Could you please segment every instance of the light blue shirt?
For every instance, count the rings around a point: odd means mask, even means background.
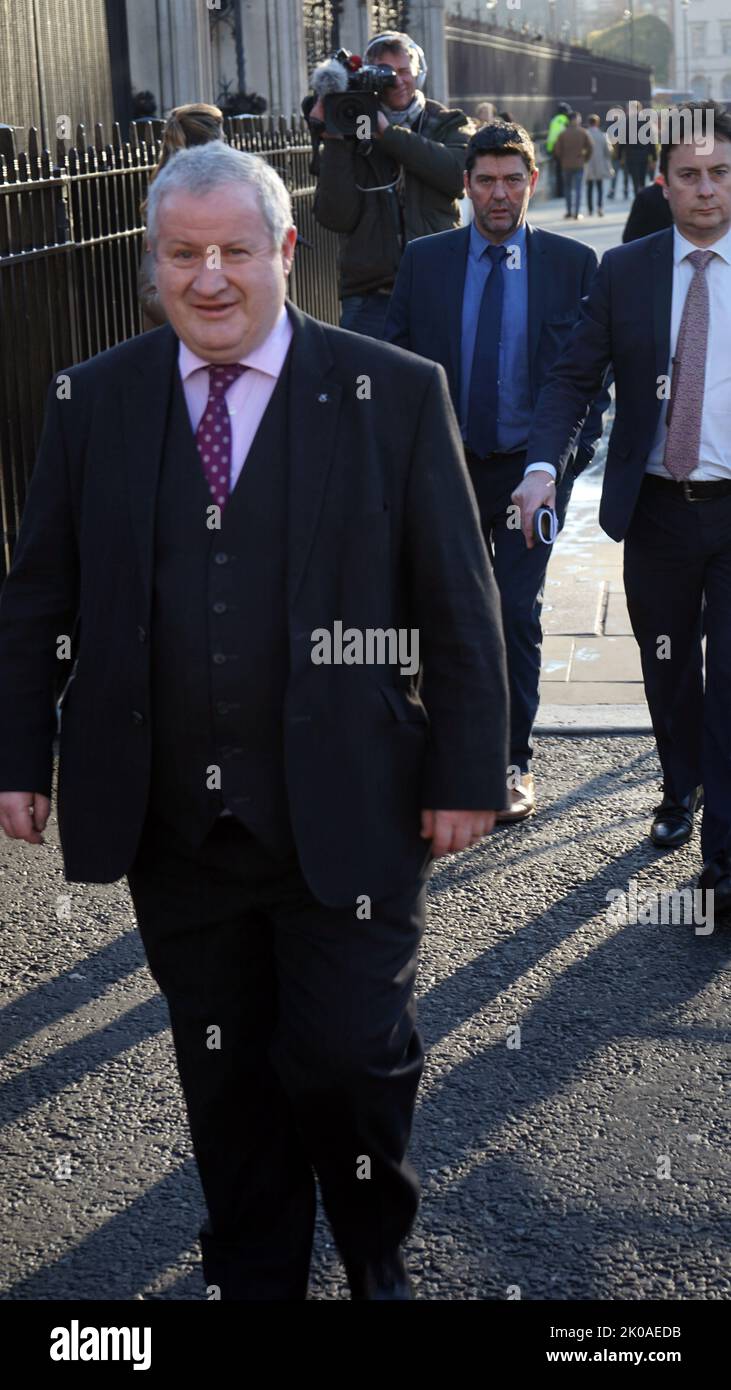
[[[500,269],[504,279],[503,310],[499,362],[497,442],[499,451],[511,452],[523,449],[527,446],[532,414],[528,358],[528,280],[526,227],[523,223],[505,244],[508,254]],[[490,244],[472,222],[462,305],[460,407],[460,421],[463,439],[466,435],[471,372],[482,296],[492,265],[486,250]]]

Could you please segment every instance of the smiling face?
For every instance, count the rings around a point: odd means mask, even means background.
[[[682,144],[670,149],[664,187],[664,195],[669,202],[674,222],[681,234],[689,240],[701,245],[711,244],[725,235],[731,225],[731,142],[716,138],[712,149],[709,153],[704,145]]]
[[[412,72],[410,60],[407,54],[398,50],[389,49],[384,51],[377,59],[371,59],[367,61],[392,67],[397,75],[397,84],[385,90],[382,99],[383,104],[396,111],[405,110],[410,104],[415,94],[416,88],[416,78]]]
[[[537,168],[530,175],[521,155],[503,155],[485,154],[478,156],[470,173],[465,173],[465,188],[473,204],[475,222],[480,232],[489,240],[499,244],[524,222],[529,201],[538,178]]]
[[[285,300],[286,282],[292,263],[297,234],[294,226],[289,229],[281,248],[274,248],[254,185],[226,183],[202,196],[179,188],[161,197],[155,246],[156,280],[161,302],[177,335],[195,355],[215,363],[236,361],[264,341],[275,324]]]

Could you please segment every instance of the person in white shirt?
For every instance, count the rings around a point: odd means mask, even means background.
[[[526,457],[526,472],[512,499],[520,505],[525,542],[532,546],[534,511],[555,497],[555,477],[564,471],[567,440],[611,367],[615,378],[617,410],[608,452],[599,521],[612,538],[625,541],[624,574],[629,615],[640,648],[645,685],[663,776],[663,799],[654,816],[650,837],[657,847],[674,848],[690,839],[695,811],[703,799],[701,891],[713,890],[716,917],[731,907],[731,114],[714,102],[690,103],[661,150],[661,169],[675,227],[607,251],[569,343],[538,400]],[[707,644],[704,680],[701,640],[705,632]]]

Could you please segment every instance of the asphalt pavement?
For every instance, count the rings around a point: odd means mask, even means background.
[[[651,848],[645,834],[658,793],[659,770],[650,738],[610,736],[542,738],[535,754],[540,812],[524,825],[499,830],[480,846],[442,862],[433,875],[418,985],[420,1026],[428,1053],[410,1153],[423,1183],[422,1206],[407,1252],[418,1298],[432,1300],[726,1299],[731,1295],[728,976],[731,930],[700,934],[693,925],[618,925],[612,892],[659,892],[690,884],[699,864],[699,841],[666,857]],[[41,848],[0,840],[4,1004],[0,1016],[4,1180],[0,1200],[3,1255],[0,1296],[6,1299],[202,1299],[205,1293],[195,1238],[203,1207],[184,1117],[163,1003],[147,971],[126,885],[65,884],[54,819]],[[312,1274],[312,1298],[337,1299],[348,1296],[329,1231],[321,1220]]]

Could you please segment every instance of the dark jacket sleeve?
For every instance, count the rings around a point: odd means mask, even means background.
[[[467,147],[472,133],[471,121],[461,112],[449,112],[451,119],[443,121],[431,135],[421,135],[404,126],[390,126],[380,138],[383,150],[412,174],[450,198],[460,198],[464,190],[463,178]]]
[[[639,191],[635,197],[622,236],[622,242],[627,243],[652,234],[672,224],[672,217],[658,184],[651,184]]]
[[[413,242],[407,246],[402,258],[393,291],[390,299],[388,313],[384,330],[384,339],[408,350],[411,346],[410,325],[413,264]]]
[[[622,235],[622,243],[625,244],[646,234],[643,227],[644,219],[643,213],[644,203],[640,193],[635,196]]]
[[[404,556],[411,595],[411,609],[417,621],[423,670],[423,699],[431,721],[421,805],[431,810],[502,810],[507,803],[508,727],[507,676],[499,597],[481,532],[476,502],[465,464],[461,439],[443,368],[435,364],[422,404],[410,462],[405,518]]]
[[[56,732],[55,689],[57,645],[59,636],[72,636],[79,603],[78,545],[73,516],[67,454],[63,425],[71,404],[57,398],[56,378],[49,388],[39,454],[29,487],[13,561],[0,598],[0,790],[36,792],[50,797],[53,767],[53,740]]]
[[[357,187],[356,174],[356,146],[353,140],[331,138],[322,140],[320,167],[315,194],[313,210],[316,220],[324,227],[334,232],[348,234],[353,232],[361,219],[363,195]]]
[[[609,283],[612,252],[607,252],[600,265],[587,299],[583,301],[579,319],[572,332],[565,351],[551,369],[537,402],[527,448],[526,465],[536,462],[550,462],[557,470],[562,477],[566,464],[566,452],[570,440],[584,418],[588,402],[598,397],[605,384],[605,374],[612,361],[612,345]]]
[[[576,458],[572,469],[576,475],[582,472],[592,461],[597,443],[601,437],[603,431],[604,415],[610,404],[611,398],[607,388],[604,385],[592,402],[578,440]],[[597,272],[598,264],[597,257],[593,250],[589,250],[584,265],[582,279],[582,298],[587,298]]]

